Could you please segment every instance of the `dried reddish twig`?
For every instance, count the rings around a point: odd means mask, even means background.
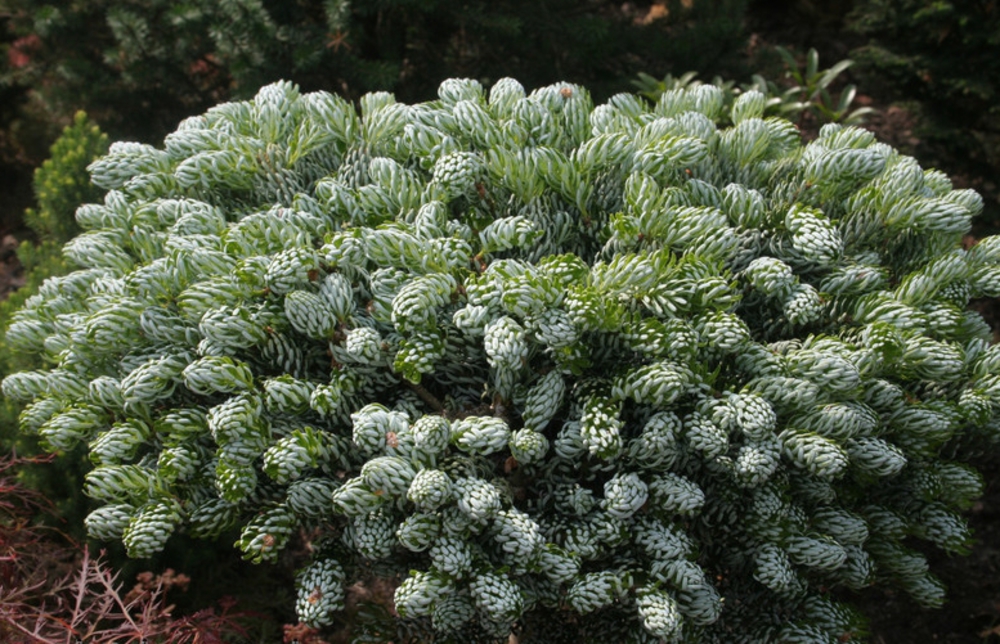
[[[43,462],[47,459],[25,459],[9,456],[0,459],[0,641],[22,644],[76,644],[80,641],[95,644],[217,644],[249,637],[241,622],[251,614],[233,610],[235,602],[227,598],[219,602],[218,608],[207,608],[185,616],[175,617],[166,597],[169,590],[185,590],[191,579],[168,569],[159,576],[147,571],[138,575],[136,584],[126,592],[117,575],[99,555],[95,559],[86,547],[82,548],[70,541],[66,545],[31,522],[37,511],[49,511],[52,507],[38,494],[21,486],[12,473],[18,465],[28,462]]]

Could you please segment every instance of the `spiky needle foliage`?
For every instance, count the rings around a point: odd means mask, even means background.
[[[120,142],[90,169],[107,198],[76,213],[84,232],[63,249],[78,271],[48,281],[13,322],[7,341],[50,357],[52,368],[10,375],[3,393],[28,402],[21,424],[58,450],[89,441],[95,465],[86,492],[108,504],[87,521],[95,536],[121,538],[136,557],[153,553],[178,529],[209,537],[242,525],[238,546],[254,561],[273,561],[299,527],[322,528],[314,561],[298,576],[300,617],[315,625],[327,624],[360,571],[403,572],[396,610],[438,631],[504,638],[528,612],[552,606],[613,622],[620,640],[689,642],[848,641],[858,632],[857,616],[820,589],[893,581],[927,606],[943,602],[943,587],[907,540],[915,537],[960,553],[970,537],[958,511],[981,491],[977,473],[941,451],[999,435],[1000,353],[980,315],[966,310],[969,297],[1000,295],[1000,237],[965,251],[959,244],[982,200],[856,128],[829,125],[807,146],[789,121],[762,117],[765,97],[751,90],[738,98],[721,129],[722,94],[712,85],[665,92],[654,108],[627,94],[594,108],[583,88],[563,83],[532,92],[505,78],[487,92],[475,81],[448,80],[433,103],[407,106],[380,92],[363,98],[360,112],[328,93],[303,94],[286,82],[265,87],[252,101],[224,104],[186,121],[158,147]]]

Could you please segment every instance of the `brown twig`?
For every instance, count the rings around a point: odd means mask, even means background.
[[[440,400],[421,385],[406,381],[406,385],[419,396],[419,397],[436,411],[442,414],[446,412],[446,408]]]
[[[86,547],[65,545],[30,520],[43,505],[9,473],[10,469],[26,460],[0,456],[0,640],[49,644],[75,644],[80,640],[92,644],[137,644],[146,639],[164,644],[222,641],[229,635],[246,638],[248,634],[240,622],[251,614],[231,611],[233,602],[219,602],[220,612],[210,607],[180,618],[172,616],[173,607],[166,602],[167,592],[173,588],[186,586],[187,578],[168,570],[163,575],[141,574],[137,585],[125,595],[118,574],[105,563],[102,554],[95,558]],[[64,569],[66,574],[52,574],[54,565]]]

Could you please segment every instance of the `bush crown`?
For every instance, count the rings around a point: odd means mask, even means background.
[[[399,616],[458,641],[502,639],[543,607],[561,605],[595,638],[608,623],[627,641],[848,641],[859,632],[857,616],[821,590],[892,581],[929,606],[943,601],[943,587],[904,540],[915,536],[960,553],[970,538],[958,511],[980,492],[979,476],[959,458],[962,446],[997,438],[1000,356],[969,297],[1000,295],[1000,237],[963,251],[960,242],[982,200],[856,128],[828,125],[806,146],[788,120],[762,117],[764,97],[753,90],[738,97],[721,128],[722,91],[712,85],[666,91],[654,107],[626,94],[594,108],[584,88],[562,83],[531,92],[505,78],[487,92],[473,80],[446,80],[435,102],[405,106],[384,92],[364,96],[359,114],[345,100],[282,83],[267,86],[251,101],[224,104],[183,122],[162,147],[118,142],[90,170],[107,199],[76,211],[84,232],[63,249],[78,271],[47,281],[10,326],[8,342],[49,356],[52,367],[8,376],[4,395],[31,402],[20,421],[55,450],[88,441],[94,466],[85,491],[106,504],[86,520],[95,537],[122,540],[133,557],[154,554],[177,529],[211,538],[239,526],[238,547],[253,561],[273,561],[301,527],[320,527],[314,558],[299,574],[299,615],[313,626],[331,623],[348,586],[369,571],[404,576],[394,596]]]

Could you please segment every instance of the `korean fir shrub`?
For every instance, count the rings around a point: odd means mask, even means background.
[[[960,513],[981,490],[980,476],[960,459],[962,445],[991,445],[1000,433],[1000,354],[969,298],[1000,295],[1000,237],[963,251],[960,241],[982,201],[855,127],[828,125],[806,146],[788,120],[762,117],[765,96],[749,90],[723,115],[721,90],[707,85],[665,92],[653,108],[628,94],[594,107],[584,88],[562,83],[529,93],[506,78],[487,91],[472,80],[446,80],[434,102],[405,106],[384,92],[364,96],[359,110],[326,93],[301,94],[291,83],[268,85],[251,101],[227,103],[184,121],[161,147],[119,142],[90,171],[107,198],[76,211],[83,232],[63,249],[78,271],[48,281],[13,323],[7,341],[50,356],[52,366],[7,376],[3,393],[30,403],[20,423],[56,451],[87,442],[94,465],[85,491],[106,504],[86,519],[93,537],[122,540],[133,557],[152,555],[177,531],[212,538],[239,525],[238,547],[253,561],[274,561],[300,530],[319,535],[298,577],[299,617],[315,627],[336,621],[347,587],[366,574],[399,575],[394,608],[406,623],[438,641],[505,641],[512,629],[580,628],[573,641],[686,642],[858,642],[863,628],[855,610],[831,599],[827,589],[894,583],[927,607],[942,604],[945,592],[914,540],[961,553],[971,538]]]

